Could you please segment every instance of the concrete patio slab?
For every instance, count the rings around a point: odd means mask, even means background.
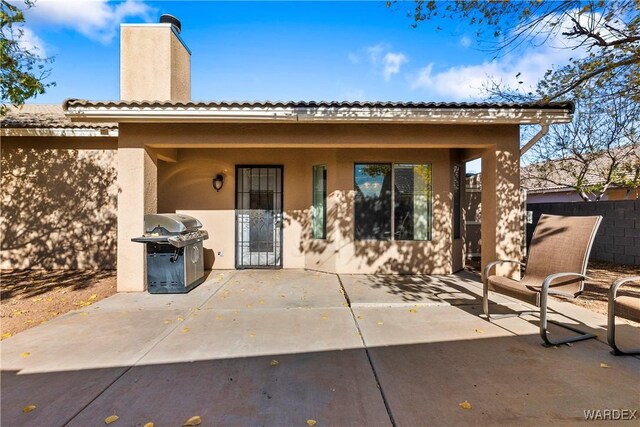
[[[437,276],[417,275],[340,275],[341,282],[346,292],[352,307],[397,307],[457,305],[476,305],[482,303],[482,286],[473,275],[463,272],[461,274]],[[490,302],[508,305],[520,303],[511,298],[496,294],[491,296]]]
[[[165,319],[179,316],[180,312],[175,310],[151,311],[93,312],[85,316],[76,311],[2,341],[2,424],[8,426],[26,425],[41,426],[64,425],[110,385],[165,335],[169,332],[172,326],[164,323]],[[28,414],[21,413],[24,406],[36,404],[38,410]]]
[[[242,310],[225,310],[204,308],[187,317],[184,322],[142,359],[137,364],[159,364],[190,361],[277,355],[364,348],[349,308],[338,308],[308,309],[304,308],[284,309],[264,309],[246,308]]]
[[[114,413],[120,417],[118,424],[131,426],[153,421],[156,426],[181,426],[190,416],[199,415],[204,426],[307,426],[307,420],[314,420],[320,425],[389,426],[390,422],[364,350],[352,350],[256,357],[245,357],[172,364],[136,366],[87,407],[70,425],[80,427],[104,425],[101,420]],[[274,359],[278,361],[277,365],[271,366]]]
[[[640,407],[640,396],[637,385],[640,378],[640,361],[634,358],[621,358],[610,355],[606,346],[595,340],[554,348],[543,348],[537,335],[516,336],[487,321],[480,324],[466,313],[455,313],[456,307],[429,307],[423,311],[440,311],[434,317],[439,329],[426,320],[428,316],[407,316],[401,308],[357,310],[362,319],[358,320],[381,386],[397,425],[518,425],[571,424],[585,421],[584,410],[613,408],[636,410]],[[393,328],[385,329],[366,318],[382,319],[385,324],[397,318]],[[463,409],[458,405],[465,401],[471,403],[471,409]],[[394,326],[403,324],[400,331]],[[452,319],[447,325],[446,316]],[[475,330],[481,327],[481,334]],[[397,344],[411,341],[405,345]]]
[[[188,293],[184,294],[151,294],[143,292],[119,293],[90,306],[93,309],[105,311],[118,311],[122,310],[126,307],[133,307],[144,310],[151,309],[180,309],[187,310],[202,306],[207,301],[226,283],[234,277],[237,271],[210,271],[205,281]]]
[[[353,310],[366,347],[401,346],[422,343],[441,342],[478,339],[484,337],[501,337],[514,336],[509,331],[488,322],[479,317],[453,306],[438,306],[434,307],[424,307],[400,308],[378,307],[354,308]]]
[[[342,307],[346,306],[346,301],[342,293],[337,275],[303,270],[277,270],[273,271],[257,270],[236,271],[234,277],[227,281],[220,291],[202,308],[231,309],[260,308],[269,308]]]
[[[419,425],[502,425],[575,424],[584,422],[584,409],[640,409],[640,357],[613,357],[604,341],[605,317],[563,302],[551,301],[551,308],[565,315],[558,318],[598,330],[600,339],[551,348],[541,347],[536,320],[527,316],[489,321],[479,318],[481,285],[467,276],[403,279],[405,288],[393,295],[388,287],[370,287],[371,283],[389,284],[389,276],[375,277],[345,286],[347,297],[368,286],[348,308],[337,276],[303,271],[239,271],[209,277],[208,281],[188,295],[120,294],[2,341],[2,425],[50,425],[101,426],[108,415],[117,414],[120,418],[116,425],[180,425],[193,415],[201,415],[204,425],[304,425],[313,418],[320,425]],[[492,313],[514,313],[531,308],[514,300],[495,298]],[[620,332],[631,338],[640,332],[639,328],[627,325]],[[37,409],[23,414],[22,407],[33,403]],[[460,408],[459,403],[469,401],[471,409]],[[402,299],[408,295],[419,296],[416,300]]]

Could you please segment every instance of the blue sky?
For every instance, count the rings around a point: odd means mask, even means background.
[[[148,2],[69,1],[40,0],[27,14],[26,42],[38,46],[46,55],[55,57],[51,79],[58,85],[31,102],[58,103],[69,97],[95,99],[118,99],[119,23],[124,22],[156,22],[161,13],[172,13],[182,21],[182,37],[192,52],[192,96],[198,100],[371,100],[465,101],[479,99],[482,83],[490,76],[512,82],[518,72],[523,72],[525,81],[533,82],[554,62],[562,61],[564,54],[540,49],[494,60],[492,55],[480,50],[473,36],[473,29],[447,20],[412,29],[406,14],[413,2],[401,2],[389,9],[384,2],[250,2],[172,1]]]
[[[192,99],[197,100],[323,100],[470,101],[482,99],[482,86],[490,77],[515,85],[517,73],[526,84],[533,85],[550,66],[564,63],[577,52],[541,47],[523,47],[520,51],[497,58],[481,49],[474,36],[474,29],[447,19],[413,28],[407,14],[414,2],[399,2],[387,9],[385,2],[246,2],[176,1],[38,0],[35,7],[26,12],[25,45],[37,47],[43,55],[55,57],[50,80],[58,84],[29,103],[60,103],[68,97],[111,101],[119,98],[119,24],[125,22],[157,22],[162,12],[171,14],[181,19],[183,39],[192,52]]]

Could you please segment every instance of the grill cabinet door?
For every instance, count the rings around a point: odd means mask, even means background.
[[[185,285],[188,286],[202,277],[204,273],[203,262],[203,252],[202,241],[194,244],[185,246],[184,251],[184,263],[185,281]]]

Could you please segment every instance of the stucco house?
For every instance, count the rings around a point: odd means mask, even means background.
[[[255,102],[193,101],[190,84],[190,52],[175,25],[163,24],[121,24],[120,100],[110,101],[68,99],[62,108],[70,129],[81,124],[88,135],[22,130],[3,125],[3,160],[17,150],[50,150],[50,158],[72,148],[116,171],[112,186],[96,187],[113,197],[114,206],[96,206],[97,212],[112,210],[117,226],[117,240],[108,250],[117,251],[117,280],[119,292],[145,290],[145,247],[130,240],[142,233],[144,214],[158,212],[183,212],[200,219],[211,238],[204,242],[208,266],[213,269],[261,268],[309,269],[334,273],[449,274],[462,268],[465,259],[463,202],[465,161],[482,157],[482,262],[497,258],[520,258],[522,235],[520,193],[520,125],[570,122],[574,105],[567,103],[519,104],[396,102]],[[94,229],[86,246],[77,251],[88,259],[106,249],[92,243],[96,233],[115,233],[115,228]],[[20,266],[19,251],[10,254],[3,243],[3,267]],[[91,220],[90,230],[102,223],[101,219],[78,217],[76,227],[82,229],[83,220]],[[211,180],[219,174],[225,178],[220,192],[213,189]],[[3,174],[3,180],[12,181],[12,173]],[[62,230],[67,242],[74,234]],[[67,163],[69,174],[77,167]],[[48,250],[60,250],[54,242]],[[17,218],[27,225],[29,218]]]

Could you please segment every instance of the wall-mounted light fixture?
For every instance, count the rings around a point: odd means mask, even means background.
[[[224,180],[224,176],[221,174],[219,174],[215,176],[212,181],[213,187],[218,193],[220,190],[223,186]]]

